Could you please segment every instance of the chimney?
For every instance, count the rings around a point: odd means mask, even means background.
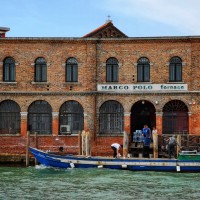
[[[11,30],[9,29],[11,28],[4,27],[0,27],[0,38],[5,38],[6,36],[6,32]]]

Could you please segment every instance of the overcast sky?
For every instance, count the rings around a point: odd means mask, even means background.
[[[114,25],[127,35],[130,37],[157,36],[185,36],[200,35],[200,0],[0,0],[0,27],[9,27],[11,30],[7,33],[7,37],[81,37],[104,24],[108,15],[110,15]]]

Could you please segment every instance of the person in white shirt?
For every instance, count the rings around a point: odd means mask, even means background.
[[[121,145],[117,143],[113,143],[111,146],[111,147],[113,150],[113,157],[116,158],[119,156],[120,156],[119,151],[119,150],[121,147]]]

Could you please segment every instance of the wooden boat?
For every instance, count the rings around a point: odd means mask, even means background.
[[[199,155],[197,151],[181,151],[183,152],[179,153],[179,157],[178,158],[181,162],[182,160],[185,161],[200,161],[200,153]]]
[[[42,151],[35,148],[29,147],[31,152],[40,164],[47,166],[61,168],[101,168],[118,169],[138,171],[167,171],[196,172],[200,172],[200,154],[197,153],[185,152],[179,155],[178,159],[173,159],[159,158],[155,159],[143,158],[122,158],[98,157],[87,157],[83,156],[67,155],[63,156],[54,154],[47,152]]]

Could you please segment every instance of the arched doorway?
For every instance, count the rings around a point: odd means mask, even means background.
[[[172,100],[165,104],[165,105],[163,108],[163,133],[166,134],[186,133],[188,133],[188,120],[189,122],[188,115],[188,109],[184,102],[183,102],[179,100]]]
[[[156,116],[155,112],[156,112],[154,105],[150,102],[148,101],[142,100],[137,102],[132,106],[131,113],[131,133],[135,132],[135,130],[142,130],[143,126],[146,124],[151,128],[156,125]]]

